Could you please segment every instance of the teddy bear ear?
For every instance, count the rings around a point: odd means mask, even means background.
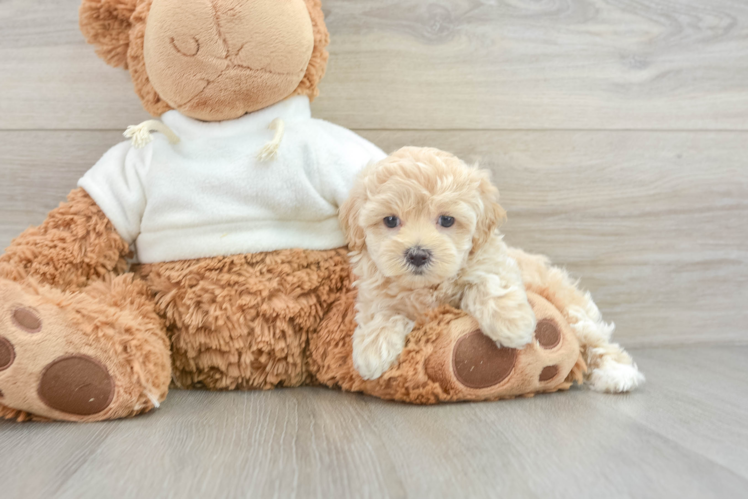
[[[324,15],[321,4],[321,0],[304,0],[306,4],[313,26],[314,42],[313,52],[304,77],[294,93],[296,95],[307,95],[312,101],[318,96],[319,92],[317,86],[324,75],[326,68],[329,55],[326,49],[329,43],[329,33],[325,24]]]
[[[130,38],[131,18],[140,0],[82,0],[79,12],[79,25],[81,30],[88,42],[96,46],[96,53],[110,66],[127,68],[127,55]]]

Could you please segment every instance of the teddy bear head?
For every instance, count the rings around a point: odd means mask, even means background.
[[[128,69],[144,108],[155,117],[173,108],[190,117],[206,121],[233,119],[276,103],[292,95],[306,95],[313,100],[318,94],[317,86],[325,71],[329,38],[319,0],[82,0],[80,11],[80,27],[86,39],[97,47],[97,53],[110,65]]]

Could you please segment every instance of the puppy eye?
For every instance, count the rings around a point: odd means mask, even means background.
[[[440,216],[439,220],[439,224],[443,227],[448,228],[454,225],[455,221],[455,218],[450,216]]]
[[[398,217],[394,216],[389,216],[384,218],[384,224],[389,228],[395,228],[399,225],[400,221]]]

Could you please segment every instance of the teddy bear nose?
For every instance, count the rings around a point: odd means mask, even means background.
[[[409,249],[406,253],[406,258],[409,263],[415,267],[418,268],[422,267],[430,262],[432,256],[431,252],[420,247],[414,247]]]

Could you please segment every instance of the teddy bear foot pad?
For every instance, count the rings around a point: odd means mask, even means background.
[[[473,319],[465,316],[451,324],[452,335],[444,335],[425,365],[430,379],[437,381],[444,391],[457,399],[476,400],[500,399],[566,389],[571,385],[570,378],[579,378],[579,344],[569,325],[557,309],[540,296],[528,294],[538,320],[534,341],[523,349],[500,348],[493,341],[482,333]]]
[[[67,321],[65,311],[51,300],[47,300],[18,284],[0,279],[0,405],[36,416],[67,420],[80,420],[104,412],[113,402],[116,392],[115,382],[107,367],[98,359],[94,343],[88,342],[88,336],[77,329]],[[13,413],[6,410],[1,414]]]

